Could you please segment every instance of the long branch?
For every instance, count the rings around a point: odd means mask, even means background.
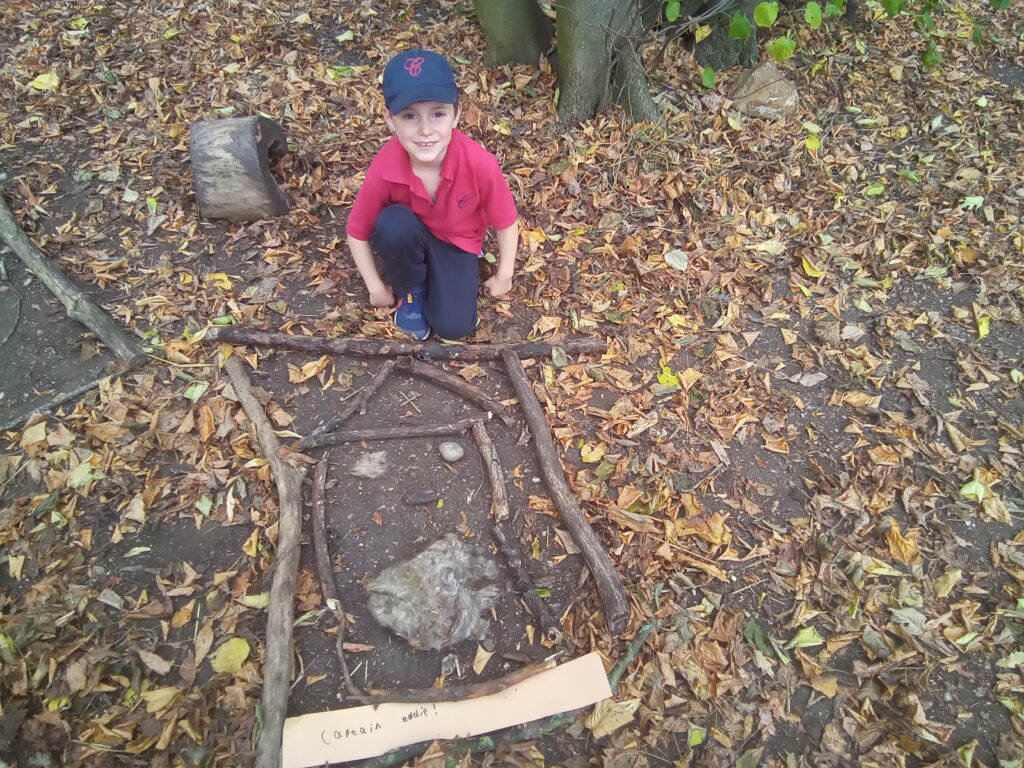
[[[252,329],[222,326],[210,328],[204,340],[296,350],[316,354],[371,356],[399,356],[406,355],[441,360],[476,360],[499,359],[505,349],[513,350],[520,358],[550,356],[554,348],[560,348],[568,355],[606,351],[606,342],[596,339],[568,340],[561,342],[529,342],[509,345],[495,344],[471,345],[365,339],[298,336]]]
[[[561,518],[574,542],[581,552],[594,577],[604,605],[606,620],[610,631],[616,635],[624,629],[629,616],[629,605],[625,590],[607,554],[580,508],[565,479],[549,425],[520,360],[513,350],[505,350],[502,355],[510,379],[524,413],[538,453],[543,477]]]
[[[274,572],[267,621],[266,653],[262,698],[263,727],[257,747],[256,768],[280,768],[283,725],[286,716],[292,669],[292,633],[294,618],[294,603],[301,531],[301,484],[305,473],[280,459],[278,455],[280,444],[262,407],[252,392],[250,380],[238,358],[231,356],[225,365],[235,393],[244,410],[270,468],[278,493],[279,514],[277,551],[279,565]]]
[[[0,194],[0,236],[26,266],[63,304],[69,317],[80,322],[90,329],[119,358],[131,368],[141,366],[148,358],[138,342],[127,334],[121,326],[47,258],[45,254],[31,241],[21,228]]]
[[[387,359],[375,372],[371,379],[360,392],[358,396],[351,399],[340,412],[312,431],[298,443],[299,450],[304,450],[310,447],[311,441],[321,435],[334,431],[357,411],[364,413],[369,400],[383,384],[396,365],[397,361],[393,359]]]
[[[402,439],[422,437],[433,437],[463,434],[470,429],[474,423],[478,423],[480,419],[464,419],[450,424],[428,425],[407,425],[355,429],[321,435],[310,439],[307,448],[316,448],[350,442],[393,439]]]

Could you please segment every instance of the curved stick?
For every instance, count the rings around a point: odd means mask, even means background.
[[[409,357],[399,358],[398,369],[428,380],[458,395],[475,403],[483,409],[492,413],[508,426],[513,425],[513,420],[508,408],[500,402],[491,397],[479,387],[434,365]]]
[[[352,398],[340,412],[313,430],[297,444],[300,451],[307,449],[317,437],[335,430],[358,410],[361,414],[365,412],[368,401],[382,385],[397,363],[395,359],[387,359],[377,370],[371,379],[360,392],[357,396]]]

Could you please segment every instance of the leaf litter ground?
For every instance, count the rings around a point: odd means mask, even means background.
[[[335,7],[120,4],[44,7],[16,2],[0,10],[5,48],[0,153],[10,199],[24,226],[49,255],[152,343],[156,360],[47,420],[7,434],[0,466],[2,680],[0,752],[19,765],[236,765],[250,749],[261,675],[264,595],[273,571],[276,510],[267,469],[219,367],[226,351],[193,340],[211,322],[233,321],[297,333],[393,336],[385,315],[370,311],[343,247],[342,225],[365,165],[384,136],[375,74],[398,44],[422,44],[454,54],[465,95],[463,127],[500,155],[524,215],[520,271],[511,302],[483,301],[481,342],[598,334],[610,342],[604,359],[541,362],[531,368],[573,486],[631,590],[634,628],[653,615],[663,624],[625,680],[619,699],[583,727],[484,757],[486,763],[777,765],[1020,764],[1022,748],[1022,512],[1021,265],[1021,46],[1007,17],[985,16],[997,41],[982,51],[970,43],[971,24],[956,11],[939,20],[945,60],[934,73],[921,71],[910,24],[872,20],[860,33],[805,41],[832,53],[787,67],[803,96],[799,116],[769,124],[737,117],[724,97],[702,89],[690,54],[673,49],[657,81],[666,126],[629,126],[610,114],[570,131],[553,120],[551,73],[482,67],[482,37],[461,5],[411,14],[404,4]],[[448,469],[425,442],[332,449],[331,538],[348,599],[350,656],[358,680],[381,686],[429,685],[442,674],[440,656],[411,652],[367,618],[358,583],[449,529],[486,543],[486,489],[472,455]],[[262,112],[282,122],[294,150],[275,168],[294,206],[288,218],[238,228],[198,221],[187,173],[187,126],[200,119]],[[570,650],[618,654],[576,556],[566,550],[519,433],[494,427],[506,470],[520,469],[512,500],[530,569],[564,616]],[[242,350],[277,427],[303,434],[354,393],[368,373],[363,363]],[[294,712],[337,706],[338,675],[311,560],[303,556]],[[51,346],[39,346],[31,313],[2,351],[4,406],[26,398],[30,365],[74,379],[83,331],[49,317]],[[362,423],[430,420],[466,412],[450,395],[394,375]],[[486,645],[495,651],[483,678],[544,652],[517,601],[506,593]],[[371,484],[344,471],[361,451],[383,447],[404,471]],[[503,398],[510,390],[496,366],[453,367]],[[17,286],[41,309],[53,303],[6,259]],[[428,487],[445,505],[406,507],[400,499]],[[472,643],[457,649],[463,681],[476,680]],[[719,72],[723,94],[736,76]]]

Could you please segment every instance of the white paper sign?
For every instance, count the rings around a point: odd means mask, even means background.
[[[439,739],[458,739],[521,724],[593,704],[612,695],[600,655],[593,652],[515,684],[496,694],[460,701],[431,704],[387,704],[362,706],[289,718],[285,722],[283,733],[282,768],[310,768],[328,763],[371,758],[402,746]]]

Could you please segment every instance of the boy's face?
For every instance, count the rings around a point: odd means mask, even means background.
[[[461,112],[458,105],[427,101],[413,103],[405,109],[393,115],[385,109],[385,121],[409,156],[414,167],[427,167],[439,170],[451,140],[452,132],[457,125]]]

